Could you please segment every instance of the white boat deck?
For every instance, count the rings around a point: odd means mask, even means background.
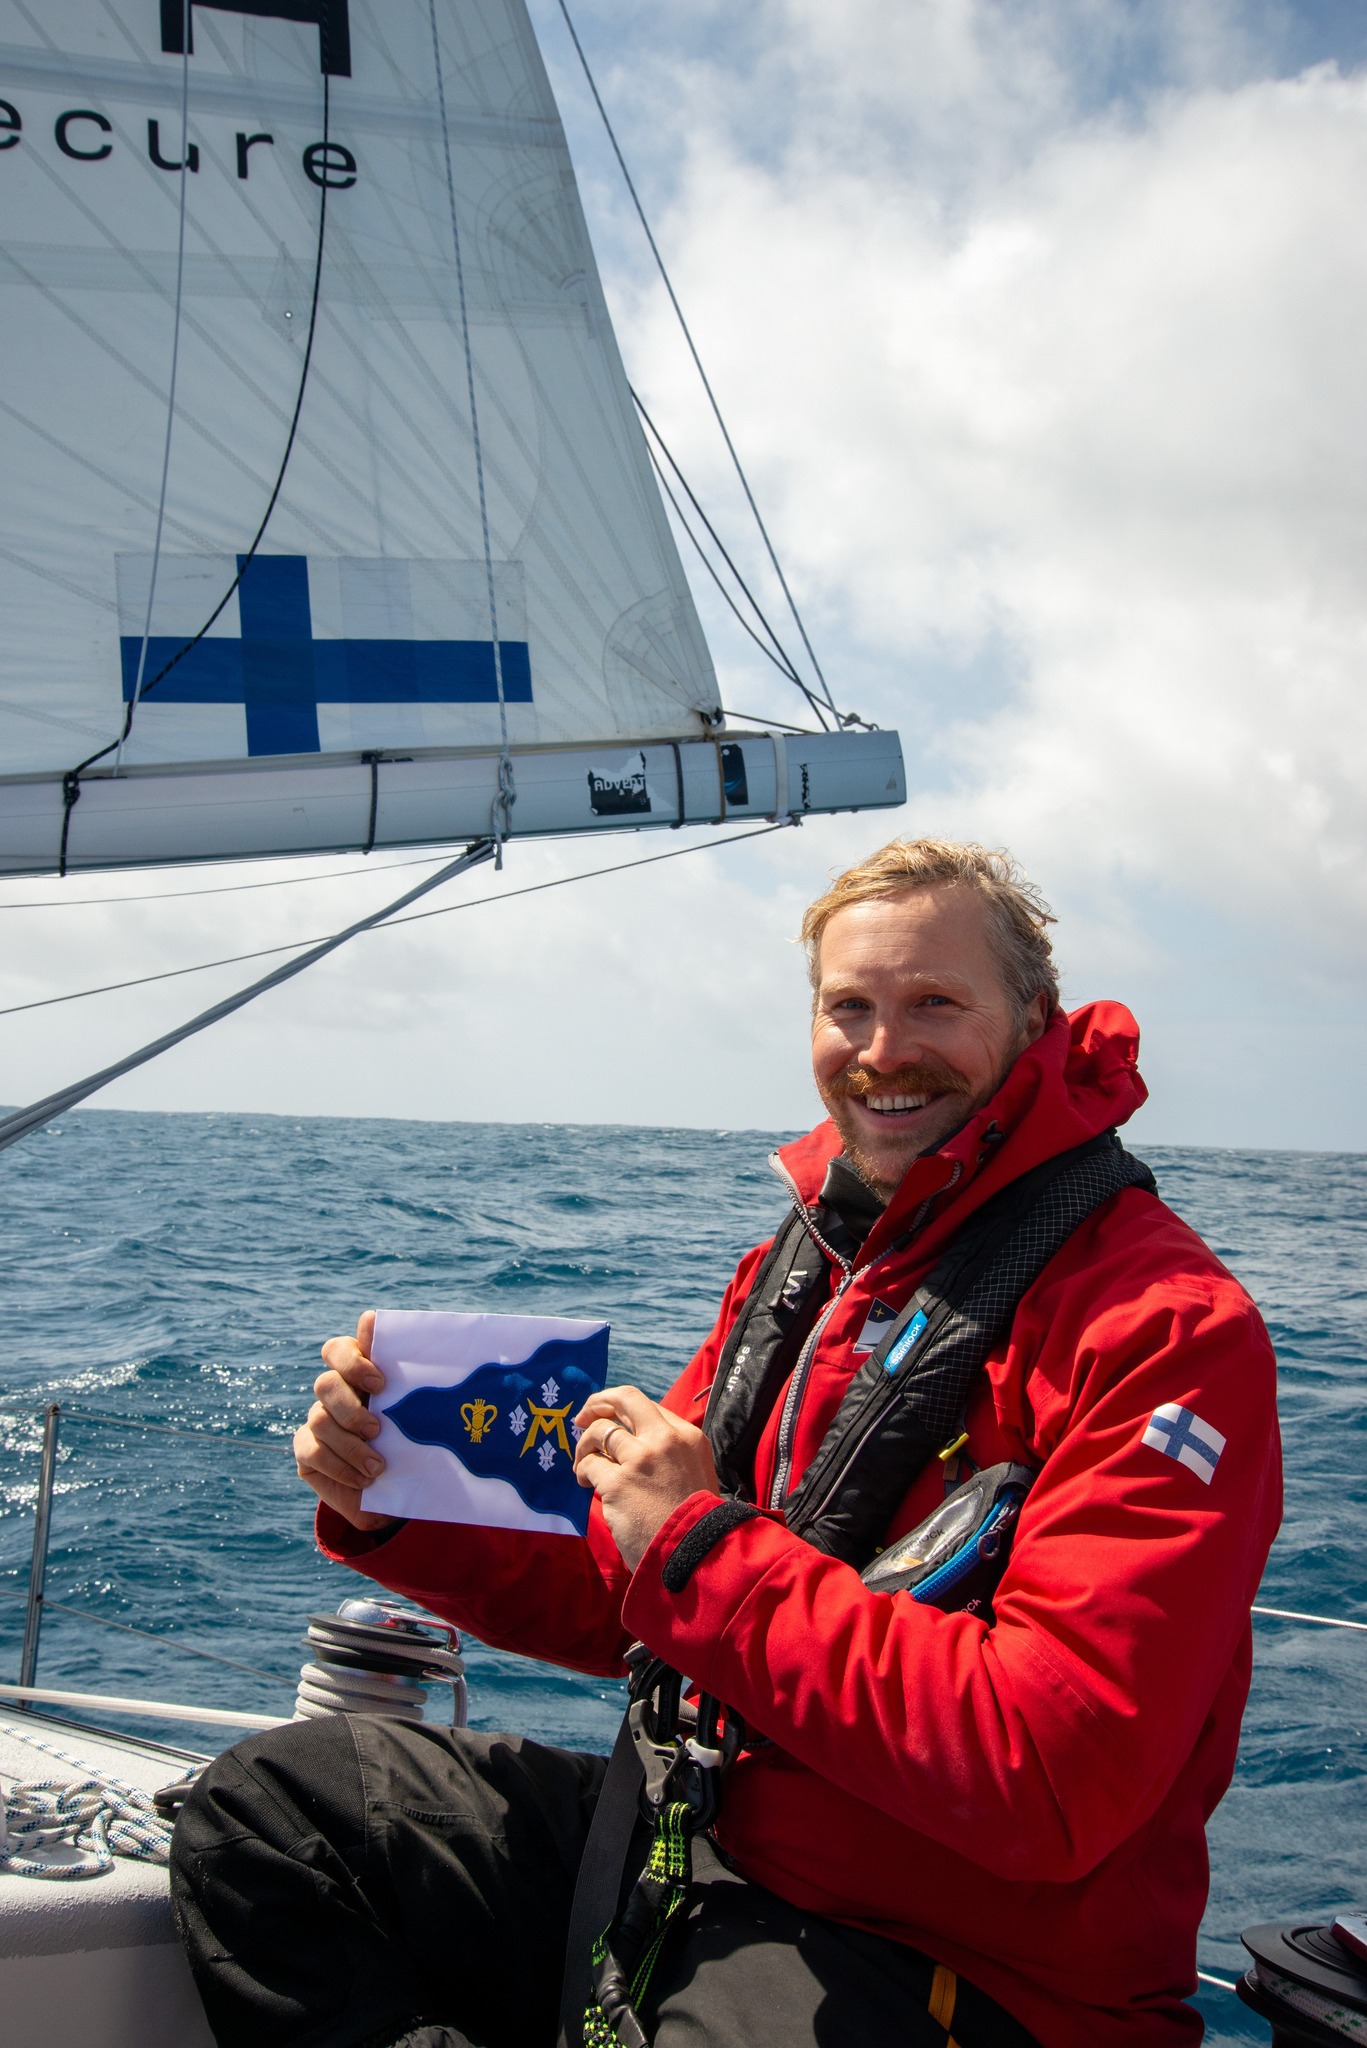
[[[56,1881],[0,1873],[0,2012],[6,2041],[41,2043],[44,2048],[212,2048],[212,2040],[172,1925],[166,1867],[117,1857],[110,1873],[80,1880]],[[31,1735],[106,1774],[151,1792],[181,1776],[189,1762],[118,1735],[95,1735],[38,1714],[19,1714],[0,1722],[0,1776],[5,1781],[78,1776],[79,1771],[8,1735],[6,1725],[22,1725]]]

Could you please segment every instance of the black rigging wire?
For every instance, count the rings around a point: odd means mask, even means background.
[[[752,609],[772,646],[768,656],[794,684],[808,694],[794,664],[687,479],[638,393],[629,385],[630,395],[650,437],[656,444]],[[647,447],[657,474],[664,481],[659,462],[648,441]],[[703,559],[716,580],[716,570],[705,555]],[[678,513],[677,502],[670,491],[671,502]]]
[[[634,388],[630,393],[645,425],[752,608],[771,644],[767,644],[745,617],[688,520],[650,439],[646,444],[652,467],[678,522],[732,614],[766,659],[804,696],[823,731],[831,729],[825,707],[805,684],[656,426]]]
[[[796,685],[808,698],[825,729],[829,729],[821,707],[810,695],[795,674],[780,661],[742,613],[687,519],[653,448],[648,447],[652,468],[675,516],[717,589],[738,623],[752,640],[762,654],[786,680]]]
[[[723,599],[740,625],[764,656],[805,698],[823,730],[830,729],[824,706],[807,687],[789,661],[780,644],[774,638],[774,645],[780,649],[777,657],[742,613],[688,520],[653,447],[647,442],[647,449],[656,477],[678,521]],[[734,566],[686,482],[681,478],[685,490],[734,572]],[[757,615],[773,639],[772,631],[756,606]],[[660,445],[668,457],[668,451],[662,440]]]
[[[820,686],[824,701],[839,725],[844,721],[835,703],[721,411],[647,217],[568,9],[567,0],[559,0],[560,10],[620,170],[714,416],[775,573]]]
[[[830,731],[830,725],[824,707],[797,675],[778,659],[743,615],[689,523],[654,452],[650,449],[651,462],[658,481],[680,526],[690,541],[699,558],[737,622],[752,640],[760,652],[784,678],[798,689],[808,703],[822,731]]]
[[[284,451],[265,512],[231,582],[217,606],[194,635],[185,641],[128,705],[119,736],[63,775],[63,812],[58,869],[59,877],[66,876],[69,835],[73,810],[81,795],[80,776],[104,758],[122,748],[129,738],[138,706],[205,637],[237,592],[244,574],[256,555],[281,494],[298,431],[309,380],[320,301],[327,218],[327,157],[324,153],[316,255],[308,331],[298,391]],[[330,77],[323,72],[323,148],[326,153],[330,135]]]
[[[793,663],[793,658],[769,622],[764,610],[736,565],[736,559],[707,515],[693,487],[680,468],[662,433],[646,409],[646,402],[634,385],[627,385],[627,391],[631,391],[631,402],[646,424],[646,431],[658,446],[660,453],[678,480],[678,485],[706,528],[713,545],[736,579],[752,611],[767,634],[774,651],[769,658],[801,691],[805,687]],[[660,475],[660,462],[649,441],[645,444],[657,474]],[[670,502],[675,503],[671,493]]]
[[[802,736],[816,736],[811,729],[786,720],[778,719],[768,715],[749,714],[732,707],[723,707],[724,715],[729,719],[740,719],[767,730],[775,727],[784,732]],[[118,901],[125,899],[111,899]]]
[[[104,1616],[87,1609],[61,1602],[43,1594],[43,1612],[56,1612],[104,1629],[126,1633],[152,1642],[164,1649],[169,1649],[275,1683],[293,1684],[295,1680],[279,1672],[269,1672],[218,1653],[199,1648],[165,1632],[154,1632],[146,1628]],[[27,1590],[0,1588],[0,1596],[26,1601],[29,1597]]]
[[[185,1023],[101,1070],[0,1118],[0,1151],[11,1145],[112,1082],[245,1006],[258,996],[296,976],[362,932],[371,929],[463,871],[493,856],[492,840],[474,841],[464,852],[388,904],[362,918]]]
[[[306,884],[362,876],[381,875],[419,865],[432,865],[448,857],[443,849],[414,859],[375,865],[370,864],[317,874],[276,877],[260,881],[218,885],[205,888],[83,899],[60,897],[43,901],[28,899],[10,903],[0,902],[0,914],[12,910],[111,906],[155,902],[169,902]],[[730,715],[744,717],[748,715],[736,712]]]
[[[527,895],[594,878],[738,842],[784,828],[787,822],[768,824],[755,831],[731,835],[616,864],[478,898],[407,916],[384,919],[384,913],[367,923],[378,927],[382,919],[388,928]],[[162,971],[111,984],[81,990],[0,1009],[0,1018],[104,994],[122,991],[218,968],[292,952],[304,947],[340,943],[340,939],[312,937],[176,969]]]

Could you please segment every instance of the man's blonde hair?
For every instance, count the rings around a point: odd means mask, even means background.
[[[953,884],[973,889],[986,900],[991,939],[1009,994],[1021,1017],[1038,994],[1046,994],[1050,1015],[1059,1007],[1059,985],[1048,929],[1055,920],[1039,889],[1028,880],[1014,858],[1003,849],[990,850],[979,844],[923,838],[894,840],[835,878],[829,888],[807,909],[799,934],[807,952],[813,988],[818,984],[820,939],[832,915],[854,904],[891,897],[910,890]]]

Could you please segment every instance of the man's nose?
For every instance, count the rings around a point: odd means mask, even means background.
[[[868,1042],[860,1051],[860,1064],[877,1073],[891,1073],[902,1067],[916,1064],[923,1051],[913,1029],[906,1021],[875,1018]]]

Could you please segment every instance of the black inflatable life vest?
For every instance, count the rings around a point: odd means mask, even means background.
[[[1127,1187],[1158,1193],[1150,1168],[1125,1151],[1113,1129],[1041,1165],[1008,1185],[969,1216],[938,1263],[854,1374],[824,1440],[799,1482],[781,1501],[788,1527],[812,1545],[861,1569],[873,1558],[901,1501],[924,1466],[960,1433],[975,1378],[996,1344],[1008,1333],[1021,1298],[1076,1228],[1106,1200]],[[703,1423],[725,1494],[753,1501],[755,1451],[781,1392],[796,1411],[804,1375],[831,1302],[830,1265],[806,1213],[795,1207],[776,1237],[722,1350]],[[910,1232],[889,1250],[905,1249]]]

